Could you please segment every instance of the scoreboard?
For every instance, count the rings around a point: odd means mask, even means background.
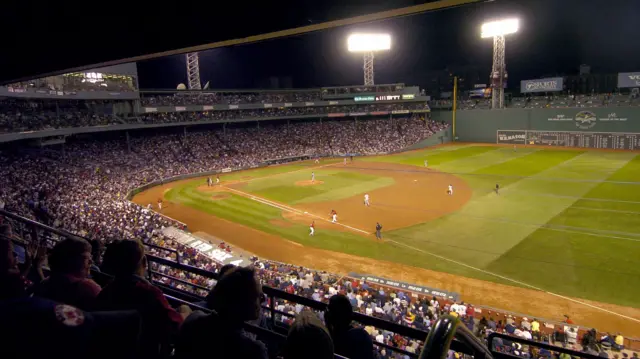
[[[570,147],[602,149],[611,149],[640,150],[640,133],[597,132],[565,131],[503,130],[497,130],[497,144],[504,144],[543,145],[551,146]]]

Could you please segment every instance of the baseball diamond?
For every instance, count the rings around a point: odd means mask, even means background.
[[[166,203],[163,214],[186,223],[190,230],[214,234],[225,241],[263,257],[345,274],[355,271],[462,293],[465,298],[492,306],[562,317],[568,306],[582,306],[576,317],[601,327],[613,322],[630,330],[637,326],[640,273],[633,263],[640,253],[640,181],[640,157],[635,152],[571,149],[523,146],[514,151],[511,146],[457,143],[391,155],[358,158],[344,166],[341,159],[324,159],[320,164],[308,161],[224,174],[219,188],[206,187],[205,177],[182,180],[151,188],[134,196],[133,201],[142,205],[162,195]],[[383,225],[384,238],[376,243],[375,234],[376,221]],[[311,172],[315,172],[316,184],[299,185],[309,179]],[[362,206],[364,193],[370,194],[371,207]],[[335,208],[339,223],[331,223],[329,212]],[[314,236],[309,236],[309,224],[314,219],[316,228]],[[225,193],[227,197],[212,199],[211,191]],[[453,196],[446,195],[449,184],[455,189]],[[500,195],[495,192],[496,182],[500,187]]]

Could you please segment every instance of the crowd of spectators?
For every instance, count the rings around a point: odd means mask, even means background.
[[[274,92],[253,92],[249,91],[245,92],[175,92],[163,94],[159,93],[141,93],[141,104],[144,106],[168,106],[201,105],[226,104],[233,105],[243,103],[267,103],[298,102],[317,101],[321,100],[321,94],[320,90],[310,90],[306,91]]]
[[[32,288],[37,297],[22,299],[27,309],[50,307],[67,326],[80,316],[93,317],[92,310],[119,311],[119,325],[132,325],[106,333],[114,338],[140,330],[139,343],[133,344],[128,340],[118,341],[130,352],[149,358],[166,351],[169,344],[174,342],[177,357],[194,358],[200,345],[216,347],[223,357],[265,358],[273,349],[241,331],[241,323],[246,320],[260,324],[265,315],[260,313],[258,304],[265,304],[258,283],[327,303],[330,309],[324,315],[305,311],[303,306],[281,300],[273,304],[279,310],[296,317],[278,316],[275,320],[291,328],[283,355],[290,358],[311,357],[325,358],[333,352],[353,358],[398,358],[392,351],[372,344],[376,341],[411,353],[420,353],[422,343],[373,327],[356,328],[350,325],[351,311],[426,330],[438,317],[448,313],[460,317],[470,329],[482,338],[492,331],[500,331],[526,338],[535,337],[541,322],[489,313],[477,314],[473,306],[463,303],[452,303],[368,284],[362,281],[291,265],[254,258],[255,273],[248,270],[232,270],[219,281],[154,263],[152,278],[159,283],[207,297],[201,305],[215,311],[211,314],[193,313],[187,307],[171,308],[158,289],[143,278],[146,265],[142,247],[147,244],[147,253],[218,273],[224,273],[224,267],[192,248],[184,246],[163,234],[162,229],[171,226],[182,228],[181,224],[125,200],[128,190],[155,180],[181,174],[256,165],[268,159],[306,154],[313,156],[358,152],[364,154],[399,150],[433,134],[446,126],[414,116],[404,118],[323,121],[207,131],[176,135],[151,135],[130,139],[131,152],[125,139],[98,141],[78,141],[67,144],[64,156],[48,151],[37,153],[14,149],[0,154],[0,208],[64,229],[89,239],[92,246],[70,240],[60,241],[48,255],[49,277],[44,279],[40,270]],[[13,276],[15,264],[0,252],[1,282],[0,299],[24,297],[23,279],[17,287]],[[313,328],[313,337],[332,350],[303,355],[308,328]],[[559,341],[583,350],[594,350],[591,338],[579,347],[569,325]],[[89,269],[100,269],[116,278],[100,286],[89,277]],[[41,252],[29,250],[26,255],[34,262],[42,263]],[[601,340],[617,347],[621,336],[611,335]],[[17,317],[1,317],[0,322],[11,323]],[[75,306],[61,308],[48,300]],[[11,252],[4,241],[1,249]],[[95,350],[88,339],[87,350]],[[112,354],[119,345],[104,352]],[[25,313],[17,310],[12,316]]]

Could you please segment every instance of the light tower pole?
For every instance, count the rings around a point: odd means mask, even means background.
[[[363,53],[363,59],[364,85],[369,86],[373,86],[375,83],[374,77],[375,73],[374,68],[374,62],[375,52],[379,51],[390,50],[391,40],[390,35],[386,34],[353,34],[348,37],[348,51],[353,52],[358,52]]]
[[[505,36],[517,32],[519,27],[519,21],[515,19],[504,20],[491,22],[482,25],[481,34],[481,38],[493,38],[493,58],[492,71],[490,77],[490,85],[492,89],[492,109],[500,109],[504,108],[504,84],[507,77],[505,57]]]
[[[197,52],[193,52],[185,54],[186,60],[187,71],[188,79],[188,90],[201,90],[201,86],[199,70],[199,57]]]

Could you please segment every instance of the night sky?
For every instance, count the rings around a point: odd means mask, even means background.
[[[248,88],[265,87],[265,79],[272,77],[290,77],[292,86],[298,88],[362,84],[362,56],[346,52],[346,37],[350,32],[385,31],[392,35],[392,51],[377,55],[375,62],[376,83],[401,83],[421,85],[435,71],[451,68],[476,67],[487,79],[491,66],[492,40],[479,38],[481,22],[514,15],[520,19],[520,32],[507,38],[506,57],[510,88],[521,80],[548,76],[577,74],[580,63],[590,65],[593,73],[612,73],[640,70],[640,32],[637,21],[640,14],[640,0],[503,0],[347,28],[342,28],[296,37],[237,47],[212,50],[200,53],[200,69],[202,82],[211,81],[211,88]],[[186,83],[185,56],[176,56],[138,63],[141,88],[175,88],[178,83]]]

